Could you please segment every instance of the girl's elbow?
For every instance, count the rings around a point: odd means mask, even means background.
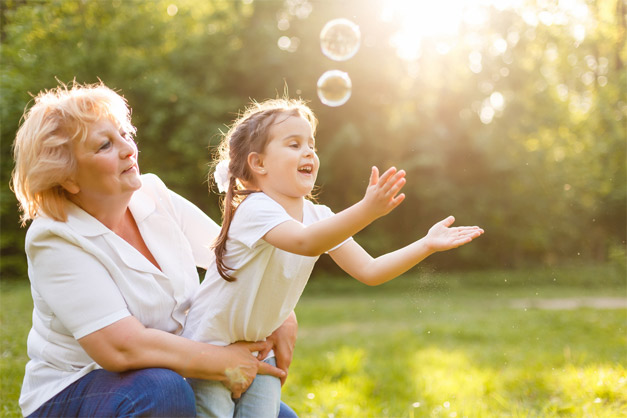
[[[298,241],[294,242],[294,251],[290,251],[302,256],[313,257],[317,257],[325,253],[326,249],[320,247],[308,241],[304,240],[302,241]]]
[[[373,287],[378,285],[381,283],[377,280],[378,279],[367,272],[362,272],[364,273],[352,275],[354,278],[364,284],[368,286]]]
[[[310,248],[303,248],[303,252],[301,255],[309,257],[318,257],[325,253],[325,250],[317,248],[312,247]]]

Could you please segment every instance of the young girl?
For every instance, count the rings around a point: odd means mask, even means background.
[[[240,340],[253,341],[264,340],[291,314],[304,288],[318,257],[325,252],[349,275],[368,285],[379,285],[402,274],[434,252],[450,249],[467,243],[484,232],[478,227],[450,227],[455,220],[451,216],[434,225],[425,237],[405,247],[374,259],[351,237],[376,219],[388,213],[401,203],[405,196],[399,192],[405,183],[405,172],[392,167],[380,176],[377,167],[372,168],[369,184],[363,200],[335,215],[328,207],[315,204],[308,200],[314,186],[319,167],[314,136],[317,121],[311,110],[302,101],[278,99],[254,104],[235,122],[221,142],[215,176],[219,191],[225,191],[222,230],[215,244],[215,261],[208,270],[190,310],[183,335],[195,340],[224,345]],[[190,381],[195,391],[198,413],[213,416],[277,416],[280,398],[281,381],[276,377],[258,375],[240,399],[232,401],[230,391],[218,382],[195,380]],[[276,364],[271,352],[265,361]]]

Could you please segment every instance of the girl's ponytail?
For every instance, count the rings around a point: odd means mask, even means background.
[[[237,280],[228,273],[231,269],[224,264],[224,257],[226,250],[226,245],[230,226],[235,210],[233,201],[235,193],[236,184],[237,180],[230,174],[229,184],[226,191],[226,195],[223,200],[222,204],[223,208],[223,213],[222,226],[218,237],[214,245],[214,250],[216,258],[216,264],[218,272],[222,278],[230,282]]]
[[[215,253],[217,270],[221,277],[230,282],[235,281],[235,277],[228,273],[234,269],[227,266],[224,261],[224,257],[226,252],[226,245],[228,237],[228,233],[235,211],[237,207],[244,197],[254,192],[253,190],[239,189],[237,178],[230,174],[229,183],[222,204],[223,219],[222,220],[222,227],[213,247]]]

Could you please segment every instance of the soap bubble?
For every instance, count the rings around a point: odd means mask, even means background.
[[[359,49],[361,36],[359,28],[356,24],[349,20],[344,18],[340,18],[329,21],[323,28],[320,34],[321,47],[323,54],[335,61],[344,61],[349,59],[355,55]]]
[[[322,103],[328,106],[335,107],[340,106],[347,102],[351,95],[352,85],[351,81],[347,73],[339,70],[329,70],[322,75],[318,80],[317,85],[317,89],[318,95]]]

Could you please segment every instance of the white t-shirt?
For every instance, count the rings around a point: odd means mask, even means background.
[[[280,250],[262,239],[271,229],[284,222],[294,219],[275,201],[262,192],[249,195],[236,210],[229,230],[224,261],[229,268],[234,269],[230,273],[237,280],[229,283],[219,275],[214,259],[195,297],[187,319],[183,335],[194,340],[220,345],[226,345],[238,341],[257,341],[265,339],[285,321],[296,305],[309,278],[318,257],[307,257]],[[302,224],[307,225],[334,215],[328,207],[305,201]]]
[[[33,221],[26,235],[26,249],[29,276],[34,304],[33,325],[28,337],[27,347],[30,360],[27,364],[20,400],[23,415],[30,415],[45,402],[87,373],[100,367],[84,351],[76,340],[133,314],[144,326],[174,333],[180,333],[193,296],[200,284],[196,266],[207,268],[214,256],[209,246],[219,232],[219,227],[193,204],[171,191],[154,175],[142,175],[142,188],[134,193],[129,206],[144,240],[160,267],[161,271],[133,247],[90,215],[75,205],[70,205],[67,223],[41,217]]]

